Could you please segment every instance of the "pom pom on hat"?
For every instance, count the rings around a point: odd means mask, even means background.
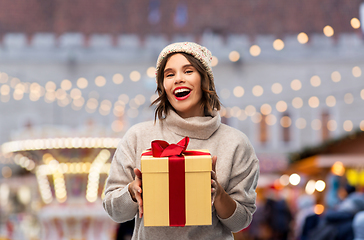
[[[195,43],[191,42],[178,42],[169,45],[164,48],[159,55],[156,66],[156,72],[158,72],[161,63],[163,59],[165,59],[169,54],[174,53],[183,52],[191,55],[201,62],[205,68],[205,69],[211,80],[212,82],[214,78],[211,66],[212,58],[212,54],[207,48]]]

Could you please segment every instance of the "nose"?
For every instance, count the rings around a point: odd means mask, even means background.
[[[179,84],[185,82],[184,78],[182,73],[178,72],[176,74],[174,83],[177,84]]]

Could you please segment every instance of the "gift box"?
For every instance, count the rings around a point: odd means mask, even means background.
[[[211,156],[208,150],[186,150],[189,140],[187,137],[176,144],[168,144],[167,142],[158,140],[152,142],[152,148],[142,154],[141,160],[143,207],[144,226],[180,226],[203,225],[211,225],[212,218],[211,213],[211,173],[212,167]]]

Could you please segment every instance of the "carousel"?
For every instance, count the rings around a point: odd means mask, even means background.
[[[110,167],[110,161],[121,138],[105,137],[91,137],[91,132],[84,134],[74,130],[62,131],[61,137],[54,137],[58,134],[50,134],[44,127],[41,132],[45,132],[52,137],[38,134],[39,138],[24,138],[27,134],[22,133],[23,139],[11,141],[3,144],[0,148],[4,154],[11,154],[14,162],[23,168],[34,173],[39,191],[38,197],[41,201],[41,206],[36,214],[40,225],[40,239],[85,240],[103,240],[114,239],[116,224],[108,216],[102,206],[102,201],[105,183]]]

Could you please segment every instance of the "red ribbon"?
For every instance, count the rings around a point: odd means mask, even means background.
[[[186,149],[189,142],[189,138],[185,137],[180,141],[176,144],[170,144],[166,141],[158,140],[152,141],[150,151],[144,153],[141,155],[151,155],[154,157],[168,157],[169,173],[169,216],[170,226],[185,226],[186,222],[185,199],[185,159],[183,155],[209,155],[209,153],[202,152],[196,151],[187,151]]]

